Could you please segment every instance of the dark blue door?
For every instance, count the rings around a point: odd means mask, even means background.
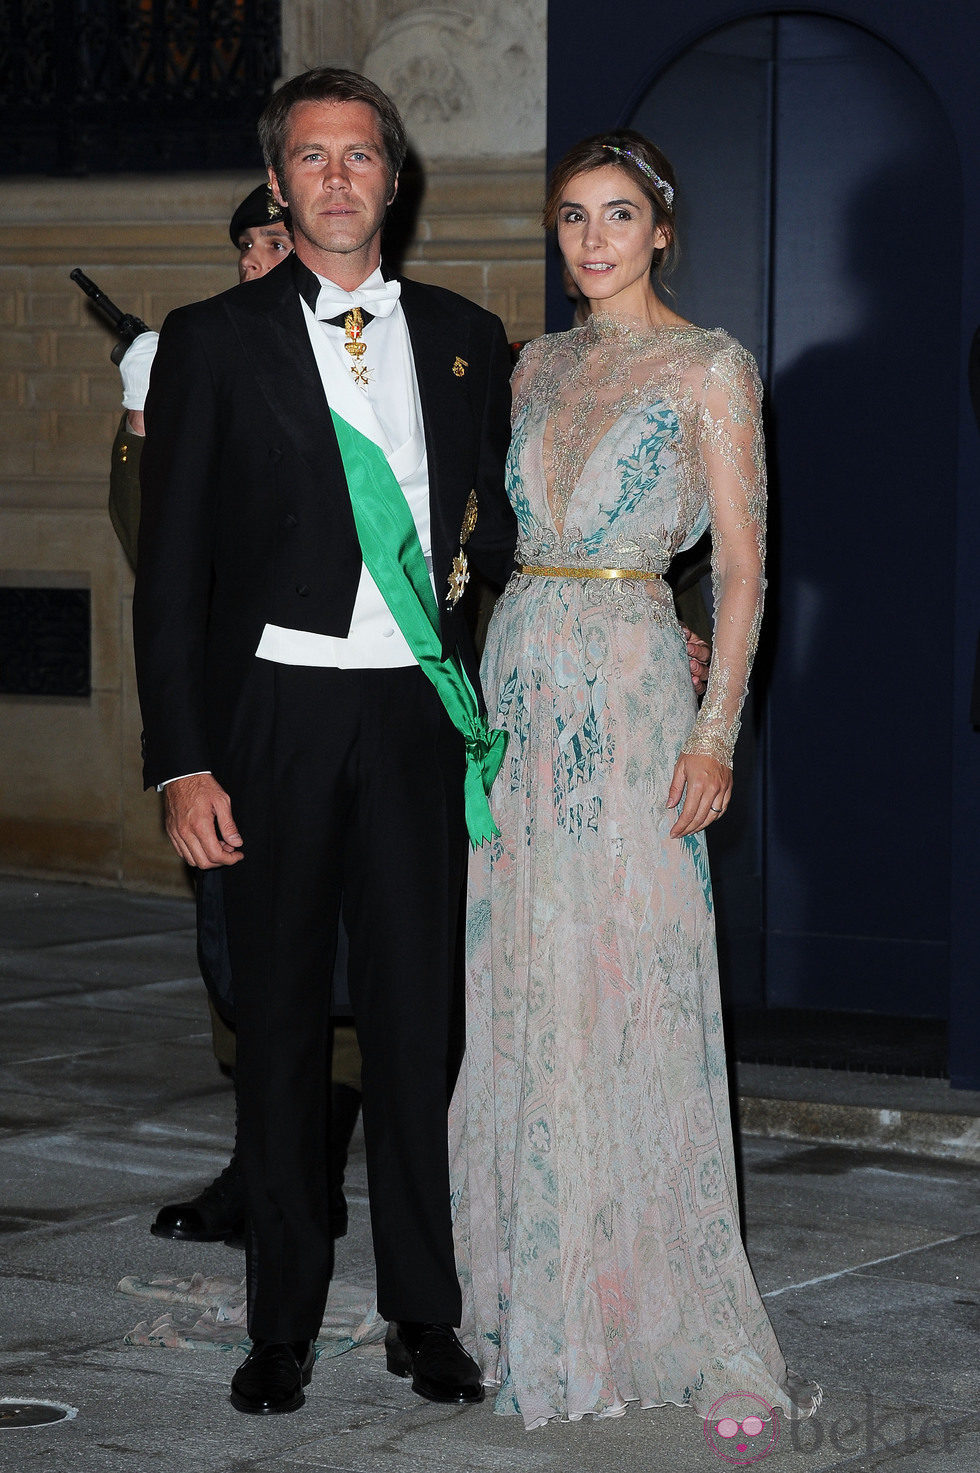
[[[682,184],[685,260],[676,282],[679,310],[697,322],[727,327],[757,354],[767,387],[773,504],[767,632],[737,764],[738,810],[712,846],[730,987],[739,1002],[945,1018],[948,1009],[951,810],[948,782],[952,712],[953,543],[959,413],[961,204],[954,147],[942,111],[928,87],[899,55],[857,25],[798,13],[753,19],[717,31],[662,72],[631,119],[673,157]]]

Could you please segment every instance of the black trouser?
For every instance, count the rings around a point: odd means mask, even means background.
[[[333,1259],[327,1187],[328,1087],[325,1041],[340,899],[349,940],[350,993],[363,1059],[363,1110],[380,1312],[385,1318],[459,1323],[461,1306],[452,1245],[447,1154],[447,1074],[457,929],[466,852],[463,812],[463,743],[420,669],[342,671],[257,663],[234,721],[227,761],[216,775],[229,791],[246,858],[223,872],[237,1024],[241,1154],[248,1199],[249,1330],[254,1338],[285,1341],[313,1338],[319,1330]]]

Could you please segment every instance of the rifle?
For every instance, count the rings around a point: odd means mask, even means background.
[[[110,354],[111,361],[118,366],[125,353],[137,336],[149,330],[147,324],[133,314],[125,313],[112,302],[78,267],[70,272],[70,279],[77,284],[110,321],[119,339]]]

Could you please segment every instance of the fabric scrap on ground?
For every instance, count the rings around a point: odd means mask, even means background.
[[[251,1344],[246,1329],[247,1299],[245,1278],[196,1273],[189,1278],[159,1276],[147,1280],[135,1275],[125,1276],[117,1286],[118,1292],[139,1300],[161,1302],[171,1306],[156,1318],[142,1320],[123,1337],[128,1345],[149,1345],[173,1349],[216,1348],[246,1352]],[[317,1346],[319,1356],[334,1357],[361,1345],[382,1341],[387,1326],[377,1313],[376,1302],[364,1288],[335,1281],[331,1285]]]

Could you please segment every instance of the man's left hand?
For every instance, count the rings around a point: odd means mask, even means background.
[[[709,644],[691,631],[686,625],[680,625],[685,639],[694,690],[699,699],[705,693],[712,649]]]

